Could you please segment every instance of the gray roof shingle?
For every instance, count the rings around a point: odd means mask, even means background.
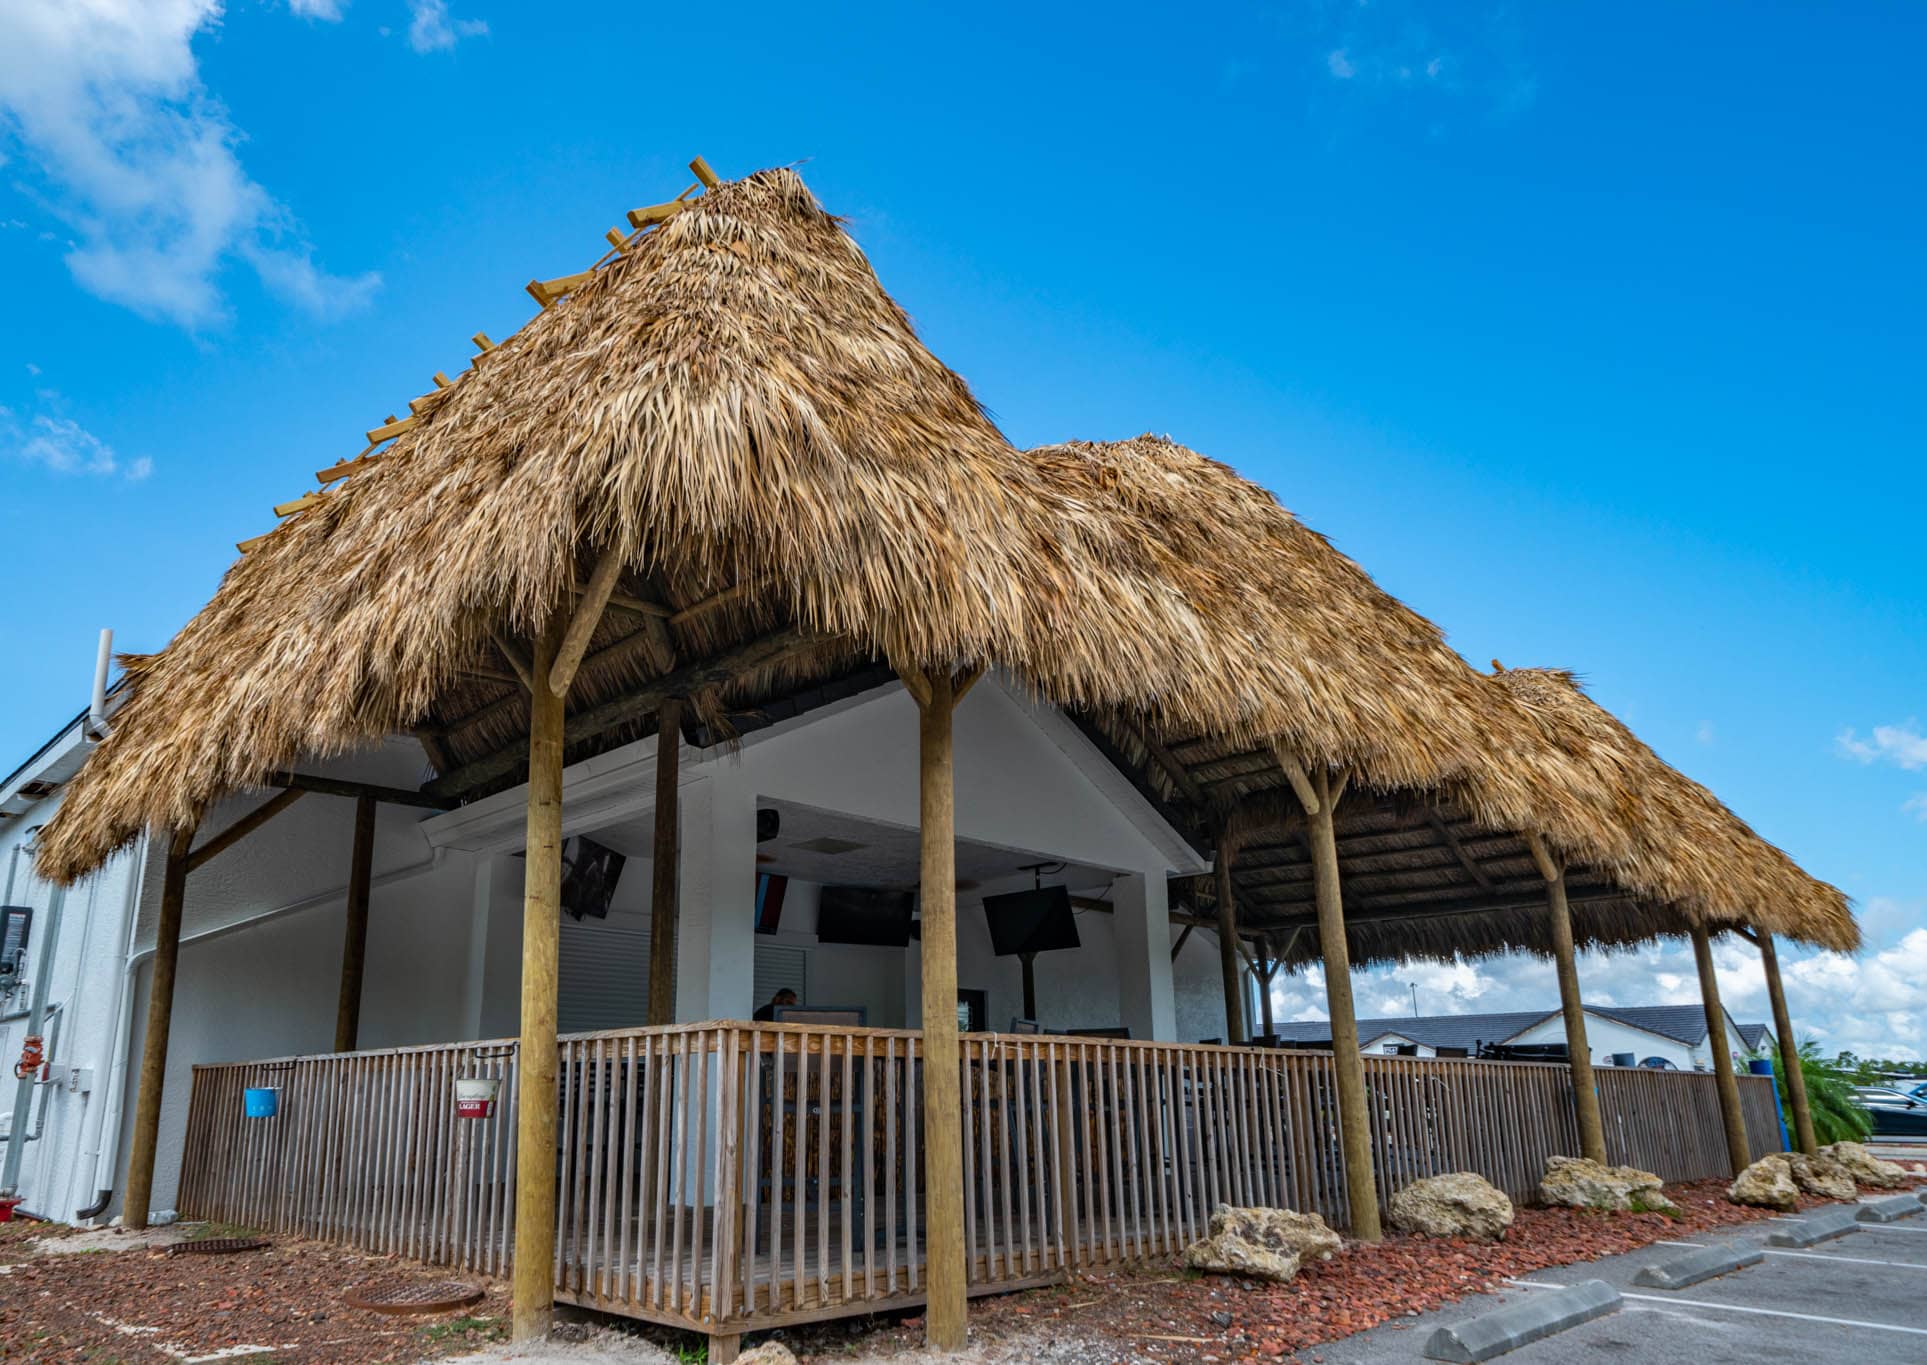
[[[1357,1029],[1362,1044],[1391,1033],[1433,1048],[1460,1047],[1475,1051],[1479,1044],[1503,1042],[1559,1013],[1556,1009],[1477,1014],[1359,1019]],[[1587,1004],[1587,1012],[1696,1047],[1703,1043],[1707,1032],[1704,1011],[1699,1005],[1663,1006],[1610,1006]],[[1330,1029],[1327,1020],[1282,1022],[1274,1026],[1283,1041],[1323,1041],[1329,1039]],[[1764,1024],[1735,1025],[1747,1047],[1757,1049],[1767,1030]]]

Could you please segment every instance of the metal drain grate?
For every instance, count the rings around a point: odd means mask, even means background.
[[[483,1299],[485,1291],[473,1285],[454,1281],[428,1282],[398,1280],[366,1284],[349,1291],[344,1300],[352,1307],[393,1315],[435,1314],[473,1305]]]
[[[269,1242],[264,1239],[236,1238],[214,1238],[173,1243],[167,1247],[167,1255],[216,1255],[236,1253],[260,1249],[268,1246]]]

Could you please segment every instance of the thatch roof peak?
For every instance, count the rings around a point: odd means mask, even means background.
[[[422,400],[390,448],[294,514],[229,571],[214,598],[138,676],[112,736],[88,763],[43,842],[43,867],[55,878],[84,873],[142,827],[193,824],[211,801],[307,754],[329,754],[415,725],[499,630],[526,636],[602,552],[616,551],[635,585],[667,585],[685,600],[731,592],[726,625],[784,623],[874,657],[924,666],[976,659],[1002,665],[1060,703],[1133,706],[1228,727],[1250,726],[1264,707],[1267,680],[1235,642],[1215,639],[1157,571],[1158,548],[1113,537],[1087,490],[1048,480],[993,427],[963,380],[930,354],[855,244],[791,170],[771,170],[716,187],[638,237],[453,383]],[[716,643],[717,619],[679,626],[684,658]]]

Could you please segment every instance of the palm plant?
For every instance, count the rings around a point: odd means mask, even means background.
[[[1817,1042],[1810,1038],[1799,1043],[1797,1054],[1805,1084],[1809,1109],[1818,1141],[1823,1145],[1841,1141],[1864,1141],[1872,1132],[1872,1118],[1866,1107],[1859,1102],[1854,1092],[1855,1080],[1851,1072],[1822,1057]],[[1761,1053],[1772,1058],[1783,1112],[1790,1113],[1784,1070],[1777,1053]]]

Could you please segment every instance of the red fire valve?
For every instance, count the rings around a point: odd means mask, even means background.
[[[39,1071],[45,1063],[44,1039],[38,1035],[30,1035],[25,1039],[20,1059],[13,1070],[17,1079],[25,1079]]]

